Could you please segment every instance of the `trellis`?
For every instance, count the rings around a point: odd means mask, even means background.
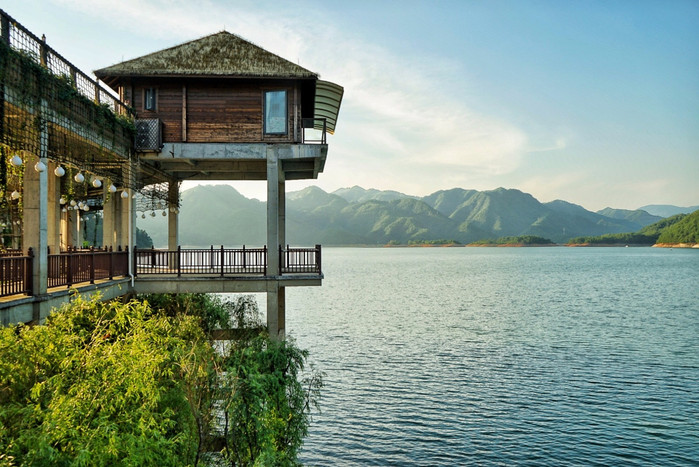
[[[141,165],[133,150],[135,130],[132,110],[106,88],[79,70],[62,56],[0,9],[0,165],[0,230],[21,221],[21,199],[12,199],[11,192],[22,192],[22,171],[8,163],[11,157],[18,154],[25,163],[43,158],[62,166],[66,172],[61,181],[61,194],[71,199],[80,199],[90,206],[99,207],[102,203],[103,189],[90,185],[92,178],[99,178],[102,184],[112,184],[119,189],[130,189],[133,193],[142,192],[141,198],[163,200],[169,208],[167,193],[160,185],[168,181],[167,176],[152,168]],[[73,176],[79,172],[85,175],[85,182],[75,182]],[[14,226],[12,235],[18,236]]]

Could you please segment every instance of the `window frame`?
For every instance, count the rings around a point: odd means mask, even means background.
[[[285,88],[281,89],[271,89],[263,90],[263,136],[281,136],[288,135],[289,127],[289,111],[288,98],[289,94],[288,89]],[[270,131],[269,127],[271,126],[268,121],[271,118],[279,118],[279,116],[268,115],[268,100],[267,96],[271,94],[275,94],[277,93],[283,93],[283,104],[284,108],[283,111],[284,115],[283,122],[283,131]],[[279,125],[274,125],[273,130]]]
[[[157,112],[158,108],[158,88],[153,86],[149,87],[145,87],[143,90],[143,110],[148,111]],[[148,98],[149,92],[152,92],[152,106],[148,106]]]

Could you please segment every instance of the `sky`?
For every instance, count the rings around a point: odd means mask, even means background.
[[[595,211],[607,207],[633,209],[649,204],[698,205],[699,197],[699,1],[693,0],[508,0],[356,0],[350,1],[176,0],[3,0],[0,8],[37,35],[46,34],[48,44],[86,73],[226,29],[345,88],[336,133],[328,138],[329,150],[324,172],[314,181],[287,182],[287,192],[313,184],[329,192],[354,185],[422,196],[450,188],[489,190],[500,187],[520,189],[545,203],[559,198]],[[264,199],[264,182],[237,182],[232,185],[246,196]]]

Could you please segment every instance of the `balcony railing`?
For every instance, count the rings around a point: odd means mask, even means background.
[[[96,280],[111,279],[115,277],[128,275],[128,249],[124,251],[114,251],[110,250],[74,250],[48,256],[48,287],[71,286],[75,284],[87,282],[94,284]]]
[[[27,256],[17,255],[15,250],[11,255],[3,254],[0,258],[0,296],[7,296],[21,294],[31,295],[32,291],[32,278],[33,252],[30,247]]]
[[[305,144],[327,144],[327,122],[325,118],[302,118],[302,142]]]
[[[260,248],[250,248],[244,247],[236,249],[212,246],[207,249],[184,249],[180,247],[176,250],[144,249],[134,249],[136,269],[136,275],[176,275],[180,277],[184,275],[203,275],[224,277],[245,276],[266,276],[268,272],[268,251],[266,247]],[[321,274],[321,248],[319,244],[312,248],[279,248],[279,263],[282,274]]]

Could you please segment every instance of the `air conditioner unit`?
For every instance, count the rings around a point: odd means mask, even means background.
[[[161,120],[156,118],[157,119],[137,119],[135,122],[136,129],[135,148],[138,151],[160,151],[163,145],[162,142],[162,125]]]

